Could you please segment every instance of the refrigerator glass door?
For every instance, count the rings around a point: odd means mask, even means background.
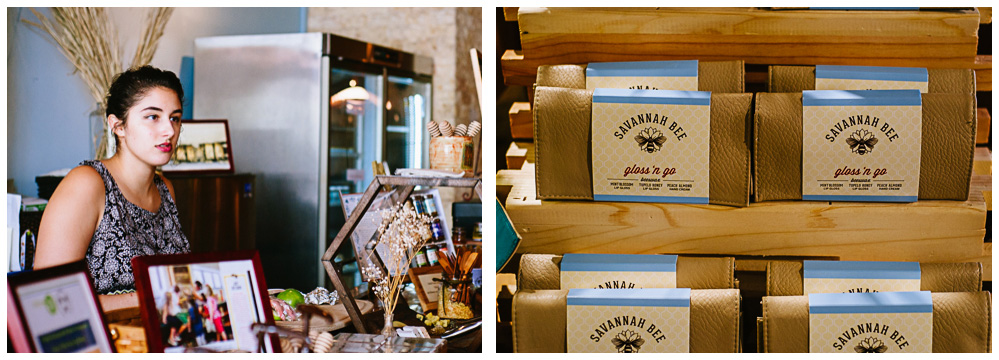
[[[402,77],[389,75],[387,83],[385,109],[383,158],[393,172],[400,168],[422,168],[426,161],[428,141],[425,128],[430,116],[430,100],[431,86],[429,82],[407,77]]]
[[[328,177],[330,214],[342,219],[337,223],[328,223],[330,229],[338,229],[343,223],[343,213],[340,207],[339,192],[350,193],[362,192],[372,179],[371,161],[376,161],[378,153],[376,127],[381,120],[381,113],[379,108],[383,79],[383,75],[333,68],[330,79],[329,144],[329,172]]]

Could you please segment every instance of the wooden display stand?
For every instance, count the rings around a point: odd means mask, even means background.
[[[416,186],[439,187],[453,187],[474,188],[477,195],[481,198],[481,178],[410,177],[378,175],[365,191],[360,201],[347,219],[335,238],[322,257],[321,262],[334,286],[341,296],[344,305],[356,331],[363,333],[369,333],[361,318],[361,313],[356,301],[341,279],[342,267],[332,261],[333,258],[338,250],[350,236],[379,193],[383,190],[383,186],[393,186],[402,187],[398,199],[407,199]],[[378,261],[376,256],[372,261]]]

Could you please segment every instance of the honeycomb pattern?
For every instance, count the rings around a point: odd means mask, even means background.
[[[563,271],[561,274],[561,289],[569,289],[598,288],[598,286],[604,285],[608,282],[631,283],[635,285],[634,288],[676,288],[676,272],[648,272],[598,271]],[[616,285],[610,284],[611,289]]]
[[[917,89],[922,93],[928,93],[928,82],[902,81],[876,80],[840,79],[834,79],[816,78],[815,86],[815,90],[894,90]]]
[[[803,195],[857,195],[880,196],[917,196],[920,165],[921,127],[921,106],[804,106],[803,111],[803,152],[802,156],[803,186]],[[856,125],[848,127],[831,142],[825,138],[834,124],[859,114],[880,118],[878,126]],[[853,151],[846,140],[859,130],[867,131],[879,141],[867,153],[862,155]],[[846,176],[833,177],[837,170],[845,167],[862,170],[870,169],[870,175]],[[821,182],[817,180],[847,180],[851,179],[871,179],[867,187],[853,187],[851,182]],[[898,137],[891,142],[882,130],[886,122]],[[887,173],[874,178],[875,169],[886,169]],[[823,188],[822,184],[841,186],[837,188]],[[900,180],[890,182],[883,180]]]
[[[870,289],[871,291],[886,292],[920,291],[920,279],[837,279],[815,278],[805,278],[803,282],[803,289],[805,295],[816,293],[844,293],[849,292],[854,289]]]
[[[710,122],[710,107],[701,105],[630,104],[594,103],[592,109],[592,160],[594,195],[708,197]],[[611,180],[624,178],[625,169],[632,166],[666,169],[674,168],[676,173],[666,176],[666,180],[690,180],[690,182],[652,182],[659,187],[643,187],[646,182]],[[615,136],[623,122],[641,114],[657,114],[668,117],[665,127],[655,123],[639,124],[626,132],[621,140]],[[660,149],[649,154],[634,137],[647,128],[653,128],[667,137]],[[662,178],[652,174],[641,176],[632,174],[627,179],[650,178]],[[668,127],[675,122],[684,131],[678,132]],[[678,141],[678,134],[687,135]],[[630,187],[618,186],[629,183]]]
[[[614,77],[602,76],[600,77],[586,77],[587,90],[592,90],[598,88],[606,88],[627,89],[631,88],[648,89],[689,91],[698,91],[698,77],[664,77],[626,76]]]
[[[886,346],[886,352],[907,353],[932,353],[932,313],[880,313],[876,314],[809,314],[809,329],[810,353],[833,352],[852,353],[856,352],[855,348],[861,341],[870,337],[874,337]],[[886,335],[870,332],[851,337],[840,351],[832,345],[840,342],[838,339],[844,331],[850,331],[850,328],[868,323],[886,324],[889,328]],[[896,335],[896,339],[890,338],[896,331],[905,339],[897,342],[900,338]],[[900,349],[899,345],[905,342],[909,343]]]
[[[573,353],[614,353],[620,351],[611,340],[627,329],[639,335],[644,342],[637,352],[644,353],[689,353],[689,307],[612,306],[567,306],[567,351]],[[646,320],[642,327],[628,325],[616,326],[600,336],[598,341],[591,340],[591,335],[596,335],[595,329],[609,320],[623,316],[632,316]],[[658,335],[652,336],[657,329],[663,331]],[[654,339],[664,337],[658,342]]]

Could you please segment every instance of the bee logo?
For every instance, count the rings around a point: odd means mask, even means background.
[[[638,334],[630,330],[624,330],[615,337],[611,341],[619,353],[637,353],[645,342]]]
[[[874,135],[866,130],[860,129],[849,136],[846,140],[852,151],[860,155],[864,155],[873,151],[874,144],[877,144],[878,140]]]
[[[665,135],[656,129],[650,127],[643,130],[637,135],[635,136],[635,140],[638,144],[640,149],[649,153],[653,153],[660,150],[662,146],[666,141]]]
[[[857,353],[884,353],[888,349],[886,345],[880,340],[872,337],[868,337],[868,338],[861,340],[858,344],[854,349]]]

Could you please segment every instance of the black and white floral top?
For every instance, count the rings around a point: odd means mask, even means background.
[[[105,188],[105,208],[98,226],[89,245],[86,255],[91,277],[98,294],[105,295],[123,294],[134,291],[134,280],[131,259],[135,256],[165,254],[186,253],[190,252],[190,245],[179,224],[176,206],[165,183],[159,176],[153,176],[162,202],[157,212],[151,212],[126,200],[107,168],[98,160],[88,160],[80,163],[94,168],[102,177]]]

